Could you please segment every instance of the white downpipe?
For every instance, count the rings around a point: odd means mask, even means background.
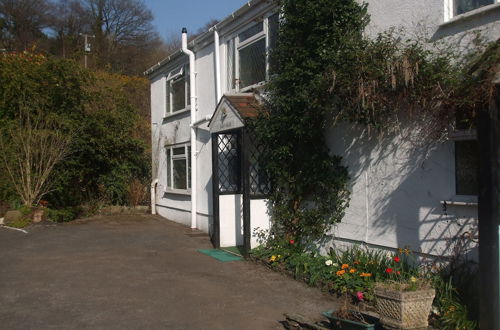
[[[220,100],[221,96],[221,88],[220,69],[220,65],[219,44],[219,35],[217,30],[215,27],[214,32],[214,41],[215,71],[216,95],[216,104],[218,104]]]
[[[193,125],[196,121],[197,99],[196,94],[196,77],[195,56],[193,52],[187,48],[187,28],[182,28],[182,52],[189,56],[190,78],[190,94],[191,116],[191,123],[190,127],[191,143],[191,228],[197,228],[197,163],[196,159],[197,155],[197,128]]]
[[[156,214],[156,187],[158,183],[158,181],[160,180],[156,179],[152,181],[151,186],[151,192],[150,190],[151,196],[151,214],[154,215]]]

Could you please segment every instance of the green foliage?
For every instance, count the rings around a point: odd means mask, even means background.
[[[278,240],[282,237],[293,238],[300,242],[311,241],[322,237],[332,224],[340,221],[348,202],[349,193],[347,189],[348,174],[346,168],[341,165],[341,158],[330,154],[325,144],[324,132],[330,107],[325,96],[328,92],[328,87],[325,83],[324,76],[325,55],[334,50],[349,48],[351,44],[345,44],[346,40],[361,38],[363,29],[367,22],[366,13],[366,6],[358,4],[354,1],[332,1],[328,0],[310,1],[301,0],[297,1],[287,0],[281,2],[283,18],[279,33],[280,42],[271,55],[278,74],[272,76],[269,82],[267,111],[260,116],[256,125],[258,135],[266,149],[263,161],[270,174],[273,190],[270,199],[272,205],[273,219],[272,237]]]
[[[15,228],[24,228],[31,224],[31,218],[27,216],[24,216],[20,218],[19,219],[8,224],[8,226]]]
[[[107,203],[126,204],[129,182],[134,178],[144,181],[149,181],[150,157],[150,139],[146,122],[148,118],[140,117],[139,112],[144,116],[140,99],[148,97],[148,83],[146,79],[88,71],[73,61],[51,58],[25,52],[23,53],[1,53],[0,58],[0,120],[4,122],[15,118],[23,104],[36,104],[42,114],[64,123],[77,132],[71,145],[70,154],[55,167],[52,182],[53,191],[44,197],[55,208],[85,204],[92,200],[105,199]],[[9,200],[15,199],[7,189],[0,185],[1,193]],[[0,167],[0,179],[5,174]]]
[[[436,317],[435,323],[438,328],[447,329],[463,329],[472,330],[478,328],[479,312],[479,296],[477,293],[479,290],[479,276],[477,264],[464,260],[460,257],[452,261],[433,275],[433,283],[436,290],[436,298],[434,302]]]
[[[45,211],[45,214],[48,220],[54,222],[60,223],[64,222],[68,222],[78,218],[82,211],[79,207],[66,207],[68,208],[56,209],[48,209],[48,207]]]

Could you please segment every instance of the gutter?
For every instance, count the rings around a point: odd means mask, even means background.
[[[210,36],[212,31],[216,30],[220,30],[224,27],[231,23],[239,17],[243,15],[247,12],[253,7],[263,2],[267,2],[270,0],[248,0],[247,3],[231,14],[226,17],[218,23],[213,26],[190,42],[188,45],[192,48],[198,43]],[[153,73],[162,66],[167,63],[171,60],[179,56],[182,52],[179,50],[162,60],[145,71],[143,74],[147,76]]]
[[[197,228],[197,151],[196,152],[197,145],[197,129],[194,125],[196,121],[197,102],[196,91],[196,74],[195,57],[194,52],[188,49],[187,42],[187,28],[182,28],[182,46],[181,51],[185,54],[189,56],[190,76],[190,101],[191,123],[190,127],[191,155],[191,229]]]

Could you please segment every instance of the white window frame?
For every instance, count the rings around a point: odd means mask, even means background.
[[[229,41],[234,43],[233,51],[234,51],[233,57],[234,59],[234,83],[235,87],[231,89],[231,84],[227,84],[226,89],[228,91],[247,91],[263,84],[269,80],[269,52],[270,48],[269,27],[269,17],[273,16],[277,12],[270,12],[265,15],[261,21],[250,23],[239,29],[226,40],[225,44],[225,48],[227,51]],[[265,55],[266,59],[265,70],[265,80],[242,88],[240,88],[240,74],[239,51],[252,44],[261,40],[265,38]],[[249,38],[241,42],[239,40],[239,35],[249,29],[261,23],[263,24],[263,30]],[[229,59],[226,52],[226,78],[229,75],[227,62]]]
[[[500,0],[494,0],[493,4],[483,6],[461,14],[455,15],[455,2],[458,0],[444,0],[444,22],[447,22],[456,18],[473,14],[476,10],[482,11],[482,10],[490,8],[490,7],[500,3]]]
[[[167,176],[166,183],[166,192],[191,193],[191,187],[190,154],[190,143],[181,143],[179,144],[165,145],[165,153],[167,169],[166,176]],[[178,188],[174,188],[174,160],[178,160],[180,159],[185,159],[186,165],[186,189]],[[178,148],[184,148],[184,154],[176,155],[173,154],[173,150]],[[168,152],[170,152],[170,159],[169,161]]]
[[[190,110],[190,99],[189,90],[190,80],[189,73],[188,64],[184,64],[170,71],[165,77],[165,106],[164,117],[166,117]],[[185,107],[184,108],[173,111],[173,101],[172,84],[179,80],[179,79],[184,78],[184,103]]]

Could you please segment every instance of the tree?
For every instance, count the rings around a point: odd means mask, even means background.
[[[112,71],[126,73],[139,73],[145,69],[144,62],[144,56],[155,49],[161,46],[162,42],[152,25],[153,16],[150,10],[146,7],[144,3],[137,0],[85,0],[85,7],[89,14],[91,21],[91,31],[95,38],[95,46],[94,50],[97,56],[97,65],[102,68],[110,68]]]
[[[38,203],[42,197],[51,191],[53,181],[50,178],[55,166],[69,153],[73,134],[60,118],[41,113],[38,109],[26,104],[20,107],[17,119],[4,122],[0,131],[0,153],[3,166],[7,173],[11,183],[24,205],[30,207]]]
[[[35,45],[41,40],[45,38],[43,31],[44,28],[48,27],[52,16],[51,14],[52,6],[48,0],[0,0],[0,49],[12,51],[19,51],[28,49]]]

